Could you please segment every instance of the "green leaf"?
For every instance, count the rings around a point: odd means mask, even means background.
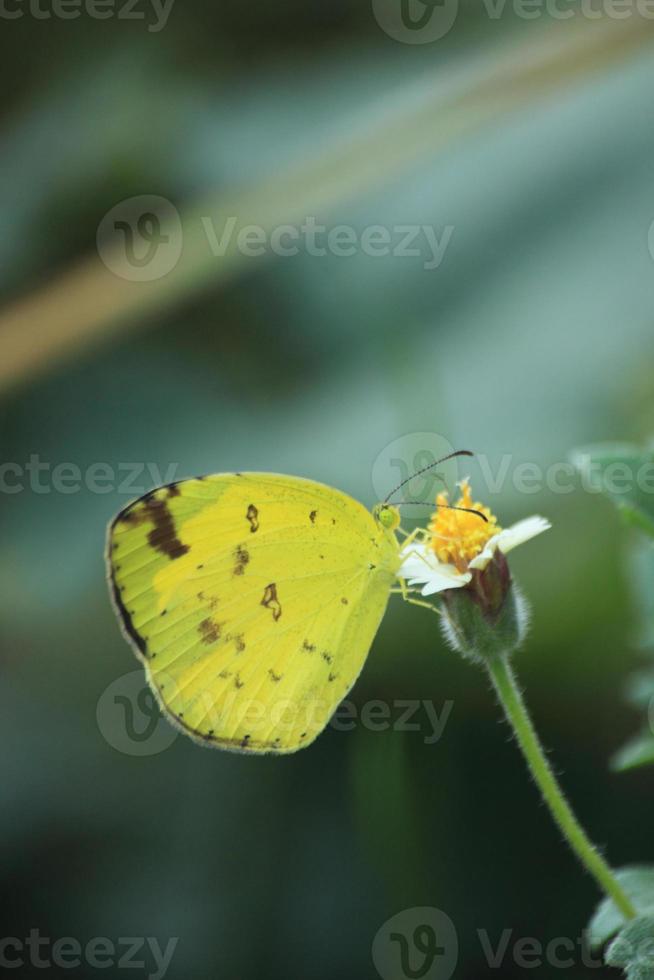
[[[608,948],[605,958],[607,965],[625,968],[627,980],[654,980],[654,916],[640,916],[627,924]]]
[[[638,537],[631,546],[628,565],[634,611],[634,640],[641,649],[654,649],[654,502],[654,452],[653,448],[643,449],[627,444],[603,444],[575,450],[571,458],[581,475],[584,488],[589,493],[602,492],[617,506],[626,524],[644,531],[648,537]],[[623,771],[654,763],[654,729],[652,725],[654,698],[654,672],[642,671],[632,680],[627,693],[629,700],[650,711],[649,726],[614,755],[609,763],[614,771]]]
[[[626,689],[626,697],[629,702],[637,707],[648,709],[650,704],[654,699],[654,670],[648,669],[632,673],[627,680]],[[654,585],[654,578],[651,583]]]
[[[633,543],[628,558],[632,593],[638,621],[635,639],[639,647],[654,650],[654,546],[650,540],[639,536]]]
[[[629,742],[612,757],[610,763],[611,769],[619,773],[646,765],[654,763],[654,735],[650,732],[646,732]]]
[[[654,916],[654,867],[644,865],[640,866],[630,866],[614,872],[615,877],[631,900],[640,916]],[[610,898],[605,898],[598,907],[589,925],[589,940],[591,947],[596,948],[603,945],[625,925],[624,917]]]
[[[618,507],[625,522],[638,528],[654,538],[654,452],[626,444],[601,444],[575,450],[571,457],[573,463],[581,474],[585,489],[592,493],[602,492]]]
[[[654,648],[654,546],[649,539],[640,537],[633,542],[629,555],[629,568],[631,583],[632,603],[634,610],[634,639],[638,646],[650,653]],[[646,712],[646,728],[615,754],[609,763],[614,771],[623,771],[654,763],[654,670],[650,667],[633,674],[628,682],[626,694],[629,701]]]

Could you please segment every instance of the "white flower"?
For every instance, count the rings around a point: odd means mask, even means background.
[[[488,539],[481,551],[467,561],[465,567],[459,568],[453,564],[441,561],[428,542],[412,543],[405,547],[401,553],[402,564],[398,573],[410,586],[421,585],[421,594],[426,597],[448,589],[460,588],[468,584],[472,578],[472,569],[484,570],[491,560],[496,550],[506,554],[516,547],[550,528],[551,524],[545,518],[535,515],[518,522],[511,527],[498,532]]]
[[[410,585],[423,585],[421,595],[426,596],[449,589],[461,587],[469,583],[472,577],[470,572],[459,572],[455,566],[440,561],[427,543],[413,543],[401,552],[402,564],[398,573],[399,577],[404,579]]]

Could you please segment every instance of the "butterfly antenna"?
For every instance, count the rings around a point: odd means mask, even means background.
[[[410,476],[404,480],[388,494],[383,503],[389,503],[391,498],[401,489],[412,480],[416,477],[433,468],[455,457],[464,456],[473,457],[474,453],[467,450],[457,450],[439,459],[416,471]]]
[[[459,506],[447,504],[441,504],[437,503],[434,505],[429,505],[441,508],[450,509],[473,514],[481,518],[484,522],[488,523],[488,518],[481,512],[472,508],[459,507]],[[425,506],[425,501],[401,501],[396,506],[401,507],[407,505],[412,505]]]

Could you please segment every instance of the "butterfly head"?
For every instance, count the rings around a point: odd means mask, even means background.
[[[385,502],[376,504],[373,510],[373,515],[376,521],[385,529],[389,531],[394,531],[400,526],[400,515],[399,510],[396,506]]]

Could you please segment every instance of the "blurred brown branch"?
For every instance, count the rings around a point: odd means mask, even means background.
[[[632,18],[626,21],[576,22],[571,28],[570,21],[540,31],[536,39],[517,48],[514,37],[509,49],[471,60],[454,77],[448,67],[446,94],[442,68],[393,95],[391,106],[378,113],[375,122],[347,142],[270,179],[256,187],[208,198],[182,216],[184,248],[178,265],[163,278],[149,282],[132,282],[115,276],[94,253],[52,282],[0,313],[0,386],[5,389],[45,369],[87,345],[109,337],[114,332],[153,324],[155,313],[240,271],[245,264],[234,239],[220,261],[211,253],[201,219],[204,215],[238,215],[240,224],[257,224],[269,230],[280,224],[300,221],[308,214],[324,214],[325,209],[384,184],[422,156],[433,152],[508,112],[564,90],[572,81],[590,81],[596,73],[624,60],[653,37],[653,22]]]

